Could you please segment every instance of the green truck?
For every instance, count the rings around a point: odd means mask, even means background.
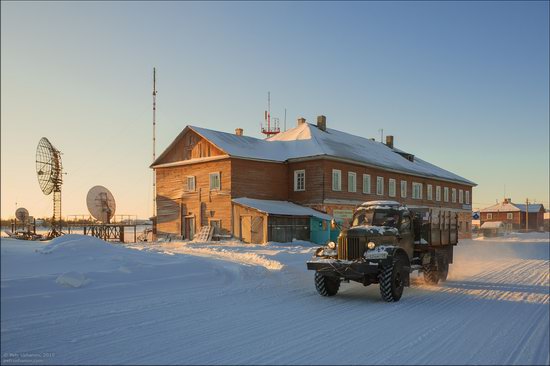
[[[422,272],[426,283],[436,284],[447,279],[449,266],[453,261],[453,250],[458,241],[458,214],[446,208],[417,207],[411,208],[394,201],[370,201],[362,204],[355,209],[351,225],[348,229],[342,230],[336,242],[330,242],[325,246],[317,249],[311,259],[307,263],[307,269],[315,271],[315,287],[321,296],[336,296],[342,282],[356,281],[364,285],[379,284],[381,297],[388,302],[400,301],[405,286],[410,286],[410,272],[417,270]]]

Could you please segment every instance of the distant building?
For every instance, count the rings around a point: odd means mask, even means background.
[[[501,202],[489,207],[485,208],[480,211],[481,215],[481,223],[482,227],[485,222],[502,222],[507,231],[516,230],[543,230],[544,220],[544,214],[545,210],[543,204],[528,204],[530,205],[513,203],[510,198],[506,198]],[[528,220],[528,228],[526,226]]]
[[[281,237],[275,227],[288,226],[300,240],[333,235],[327,230],[324,213],[346,225],[351,218],[354,208],[365,201],[378,200],[397,200],[409,206],[442,207],[458,213],[459,237],[470,237],[472,190],[475,183],[394,147],[393,136],[387,136],[386,144],[328,128],[325,116],[319,116],[316,125],[307,123],[304,118],[299,119],[296,127],[265,140],[246,136],[239,127],[234,134],[190,126],[185,128],[151,166],[156,171],[157,235],[180,235],[184,238],[191,238],[203,226],[210,225],[223,235],[232,235],[245,241],[263,242]],[[294,214],[296,207],[283,202],[299,205],[319,212],[305,211]],[[284,216],[295,219],[286,222]],[[263,203],[259,200],[280,201]],[[276,206],[276,212],[270,212]]]

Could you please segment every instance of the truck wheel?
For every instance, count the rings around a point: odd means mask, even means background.
[[[403,266],[402,261],[398,258],[396,258],[392,265],[388,265],[384,267],[379,275],[380,294],[383,300],[387,302],[395,302],[399,301],[403,293],[404,287],[404,283],[402,275],[403,271]]]
[[[447,257],[445,254],[440,254],[437,256],[438,264],[438,270],[439,280],[444,283],[447,279],[449,269],[449,265]]]
[[[339,289],[340,285],[340,279],[322,275],[321,273],[315,271],[315,286],[318,293],[322,296],[332,296],[336,295]]]
[[[424,279],[426,283],[430,284],[435,285],[439,282],[440,276],[440,275],[436,267],[430,264],[431,265],[425,265],[423,268]]]

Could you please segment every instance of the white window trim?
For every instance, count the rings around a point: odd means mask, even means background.
[[[507,213],[507,218],[508,220],[513,219],[513,213]]]
[[[406,198],[407,196],[407,181],[403,180],[401,180],[400,185],[400,194],[401,198]]]
[[[333,169],[332,172],[332,191],[341,191],[342,181],[341,170],[335,169]],[[335,188],[335,174],[337,174],[338,178],[337,183],[336,181],[337,185]]]
[[[466,198],[465,196],[466,200],[466,204],[470,204],[470,191],[467,190],[465,193],[466,193]]]
[[[457,201],[457,193],[456,188],[452,188],[451,191],[451,201],[452,203],[456,203]]]
[[[371,176],[368,174],[363,174],[363,193],[366,194],[370,194],[371,192]],[[369,189],[366,189],[367,188]]]
[[[357,176],[355,172],[348,172],[348,192],[354,193],[357,192]],[[350,184],[352,181],[352,179],[354,184],[352,185]],[[353,180],[352,178],[353,176]],[[353,189],[350,189],[351,188]]]
[[[448,187],[444,187],[443,192],[444,190],[443,196],[444,196],[443,198],[444,202],[449,202],[449,189]]]
[[[412,184],[412,198],[421,200],[423,195],[422,193],[423,187],[422,183],[414,182]],[[418,188],[418,194],[415,194],[416,191],[415,188]]]
[[[186,185],[187,183],[186,191],[189,192],[194,192],[196,189],[196,180],[195,176],[187,176],[186,179]],[[189,179],[192,178],[193,185],[192,189],[190,189],[189,184]]]
[[[428,184],[427,187],[427,200],[433,200],[433,186],[430,184]]]
[[[436,197],[435,195],[436,201],[440,202],[441,200],[441,186],[436,186]]]
[[[487,219],[490,220],[492,219],[492,213],[487,213]]]
[[[379,176],[377,176],[376,193],[377,195],[382,196],[384,195],[384,178]]]
[[[391,197],[396,197],[396,179],[389,178],[388,196]],[[393,188],[393,193],[392,190],[392,186]]]
[[[461,188],[458,192],[459,192],[458,199],[459,199],[459,203],[462,204],[464,203],[464,192]]]
[[[295,170],[294,173],[294,191],[298,192],[299,191],[305,191],[305,180],[306,178],[304,169],[300,170]],[[303,174],[303,186],[302,188],[298,187],[298,176],[301,174]]]
[[[209,187],[211,191],[221,190],[221,172],[215,172],[209,174]],[[218,178],[218,187],[216,187],[212,188],[212,176],[217,176]]]

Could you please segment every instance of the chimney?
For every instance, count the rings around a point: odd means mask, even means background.
[[[236,128],[235,130],[235,134],[238,136],[243,136],[243,129],[241,128]]]
[[[318,116],[317,117],[317,126],[320,130],[325,131],[326,131],[326,116],[322,115]]]
[[[394,136],[392,135],[387,135],[386,138],[386,144],[389,148],[393,149],[394,147]]]
[[[305,123],[306,123],[306,119],[302,117],[301,117],[297,119],[297,125],[299,126]]]

